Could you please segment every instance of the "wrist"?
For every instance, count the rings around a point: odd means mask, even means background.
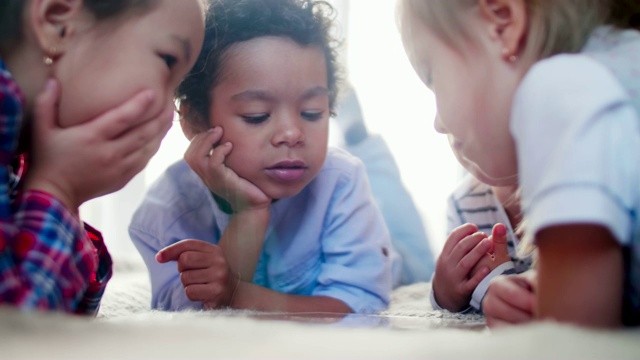
[[[431,292],[432,300],[432,305],[437,305],[441,309],[447,310],[451,312],[459,312],[466,309],[468,303],[470,298],[471,298],[470,293],[467,298],[461,299],[456,299],[456,297],[451,294],[446,292],[439,288],[436,278],[437,271],[434,275],[432,288]],[[446,289],[446,283],[445,286]]]
[[[268,224],[270,217],[270,206],[266,206],[264,207],[255,207],[242,209],[241,211],[235,212],[233,216],[242,219],[251,220],[252,224],[255,220]]]
[[[486,294],[490,283],[492,279],[496,277],[505,273],[510,273],[514,268],[514,263],[510,261],[502,264],[497,267],[490,272],[478,285],[474,290],[470,301],[470,305],[474,308],[478,310],[482,311],[482,303],[484,298]]]
[[[270,211],[270,206],[273,200],[269,199],[263,202],[254,204],[244,201],[232,201],[226,197],[220,196],[215,191],[210,191],[210,192],[214,199],[220,210],[227,214],[231,214],[234,215],[244,213],[250,213],[254,211]]]
[[[242,282],[241,276],[240,272],[237,272],[235,276],[230,276],[229,289],[231,290],[230,294],[231,294],[228,301],[228,307],[235,308],[234,304],[237,298],[238,291]]]

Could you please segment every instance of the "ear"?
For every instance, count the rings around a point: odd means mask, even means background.
[[[504,60],[512,60],[520,54],[528,26],[527,21],[527,12],[525,0],[479,0],[479,7],[484,19],[489,23],[489,30],[491,39],[499,42]]]
[[[77,25],[77,21],[82,13],[83,9],[83,0],[32,0],[31,5],[28,11],[29,22],[36,40],[43,52],[54,59],[63,54],[66,49],[67,40],[74,35]]]
[[[183,103],[180,103],[178,112],[179,114],[181,128],[186,138],[190,141],[199,133],[206,131],[206,129],[204,129],[199,126],[193,125],[194,121],[187,121],[187,117],[199,116],[188,106]]]

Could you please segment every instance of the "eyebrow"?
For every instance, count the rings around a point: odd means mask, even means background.
[[[273,100],[273,96],[266,91],[260,90],[249,90],[234,95],[230,98],[234,101],[249,101],[254,100],[269,101]],[[301,99],[306,100],[318,96],[328,95],[329,91],[326,87],[316,86],[306,91],[302,94]]]
[[[325,87],[321,86],[317,86],[308,90],[303,94],[302,99],[306,100],[317,96],[323,96],[323,95],[327,96],[329,95],[329,91],[330,90]]]
[[[184,55],[188,63],[190,61],[191,57],[191,46],[190,42],[186,39],[177,35],[172,35],[172,38],[176,41],[182,46]]]

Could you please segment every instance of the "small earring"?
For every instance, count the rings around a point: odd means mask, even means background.
[[[517,61],[518,59],[518,57],[516,55],[512,54],[510,56],[511,51],[507,48],[506,47],[502,49],[502,53],[506,58],[508,61],[512,62],[512,63]]]
[[[44,64],[48,66],[52,65],[54,62],[54,58],[57,54],[57,50],[55,47],[51,47],[49,53],[44,56],[43,59]]]

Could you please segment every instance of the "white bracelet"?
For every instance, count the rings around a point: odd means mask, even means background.
[[[515,268],[513,261],[509,261],[502,264],[497,267],[486,276],[478,285],[473,292],[470,304],[473,308],[482,311],[482,301],[487,292],[490,281],[494,278],[500,275],[506,271]]]

